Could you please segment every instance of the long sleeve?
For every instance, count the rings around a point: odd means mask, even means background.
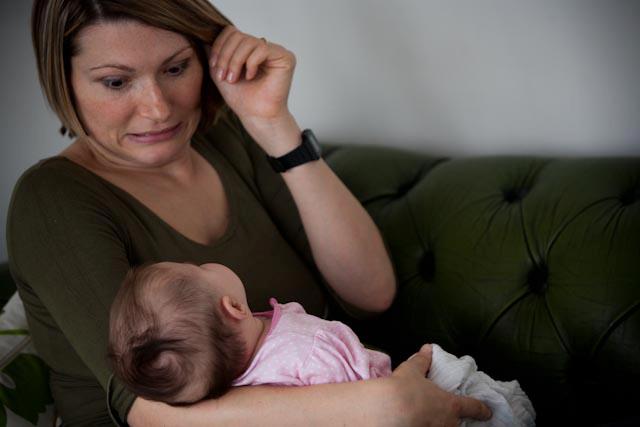
[[[9,212],[7,235],[10,267],[27,310],[31,332],[35,343],[46,343],[37,349],[52,369],[52,375],[78,377],[78,370],[84,370],[88,378],[95,377],[104,391],[111,373],[106,358],[109,307],[116,291],[129,266],[124,233],[116,226],[118,222],[108,205],[108,200],[101,199],[86,183],[86,177],[70,174],[63,168],[44,162],[28,170],[16,185]],[[125,414],[135,397],[116,383],[111,404],[120,413]],[[64,400],[55,402],[63,411],[66,404]]]

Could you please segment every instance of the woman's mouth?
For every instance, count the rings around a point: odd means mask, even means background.
[[[176,125],[171,127],[155,131],[151,131],[140,133],[133,133],[129,134],[131,138],[140,143],[152,143],[165,141],[170,139],[174,137],[181,129],[181,122]]]

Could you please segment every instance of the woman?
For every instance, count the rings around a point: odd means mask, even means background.
[[[205,0],[91,0],[34,0],[32,22],[33,40],[42,88],[73,142],[58,156],[42,161],[24,173],[16,186],[10,210],[8,237],[11,269],[28,312],[32,335],[38,351],[51,367],[51,390],[65,425],[97,425],[128,422],[131,426],[156,425],[355,425],[455,425],[461,416],[488,417],[488,409],[478,402],[445,393],[423,378],[430,362],[428,347],[399,367],[390,379],[302,388],[238,388],[223,397],[186,407],[174,407],[137,398],[111,379],[105,355],[109,306],[129,266],[151,261],[221,262],[235,270],[246,284],[251,307],[264,309],[270,296],[301,302],[313,314],[323,314],[330,294],[353,313],[380,313],[390,305],[395,292],[394,275],[380,236],[370,218],[323,161],[312,152],[308,133],[303,134],[286,106],[295,63],[293,54],[280,46],[238,31]],[[281,157],[304,146],[307,152],[288,163]],[[274,171],[265,153],[279,166]]]

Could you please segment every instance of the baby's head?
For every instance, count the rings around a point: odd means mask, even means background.
[[[164,262],[135,268],[129,271],[111,307],[108,355],[115,374],[131,391],[143,398],[175,404],[192,403],[209,396],[214,397],[223,394],[239,374],[247,355],[239,320],[250,315],[242,282],[231,270],[219,264],[205,264],[201,266]]]

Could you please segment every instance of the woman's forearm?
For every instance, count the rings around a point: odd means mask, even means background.
[[[174,407],[161,403],[137,399],[130,410],[127,420],[132,427],[181,426],[199,427],[236,426],[297,426],[353,426],[392,427],[397,426],[418,427],[456,425],[464,417],[487,421],[491,416],[491,412],[487,406],[475,399],[446,392],[426,378],[431,362],[431,347],[425,344],[420,351],[398,366],[390,377],[361,381],[300,387],[277,387],[263,386],[234,388],[221,398],[202,402],[188,407]]]
[[[290,189],[300,213],[316,264],[329,284],[343,300],[361,309],[369,311],[384,311],[389,307],[395,295],[395,280],[391,264],[379,231],[366,211],[322,159],[296,167],[283,174],[284,179]]]
[[[283,175],[301,215],[315,261],[328,283],[345,302],[366,311],[382,311],[389,307],[395,294],[395,282],[391,265],[380,235],[369,216],[325,163],[321,160],[297,166]],[[296,62],[295,55],[280,45],[243,33],[228,25],[216,39],[211,48],[211,61],[216,66],[209,71],[213,81],[226,103],[239,118],[249,134],[270,156],[279,157],[299,146],[301,130],[288,109],[288,98]],[[248,71],[241,79],[243,65]],[[232,78],[223,79],[230,72]],[[245,48],[236,48],[240,42]]]
[[[329,284],[344,301],[366,311],[383,311],[390,305],[395,294],[395,280],[391,264],[379,231],[366,211],[323,160],[299,165],[282,174],[298,208],[316,264]],[[301,132],[294,118],[288,115],[276,121],[267,123],[245,122],[245,127],[258,143],[271,155],[276,157],[287,153],[299,145]]]
[[[272,426],[358,426],[390,426],[397,419],[392,390],[387,378],[366,381],[298,387],[257,386],[232,388],[228,393],[218,399],[205,401],[186,407],[174,407],[161,403],[137,399],[129,412],[128,422],[132,427],[161,426],[169,427],[174,426],[212,427],[255,426],[265,427]]]

